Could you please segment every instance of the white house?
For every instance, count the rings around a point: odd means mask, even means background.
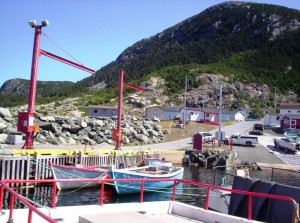
[[[154,106],[152,107],[147,107],[145,113],[146,111],[145,117],[149,119],[158,118],[161,120],[164,120],[173,119],[177,116],[180,116],[182,108],[183,107],[168,107]]]
[[[190,121],[207,122],[218,122],[218,118],[219,114],[217,109],[212,109],[194,108],[186,108],[186,113],[188,117],[189,115],[189,119]],[[184,114],[184,110],[183,108],[181,115],[182,118]]]
[[[300,115],[300,103],[281,103],[280,106],[280,115],[286,115],[291,114],[296,115]]]
[[[239,111],[235,113],[235,121],[245,121],[246,120],[246,116],[244,112],[243,111]]]

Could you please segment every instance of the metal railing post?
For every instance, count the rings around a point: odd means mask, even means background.
[[[4,192],[4,188],[0,183],[0,213],[2,212],[3,200]]]
[[[208,206],[210,193],[210,188],[208,185],[206,195],[205,207],[205,210],[208,210]]]
[[[13,194],[11,192],[10,197],[10,201],[9,205],[10,205],[9,217],[7,223],[13,223],[13,216],[14,202],[14,198],[15,198]]]
[[[175,201],[176,195],[176,183],[177,183],[175,178],[173,188],[172,198],[172,201]]]
[[[144,192],[144,181],[145,183],[144,178],[141,182],[141,186],[140,197],[140,203],[143,203],[143,200],[144,196],[143,198]]]
[[[32,210],[29,209],[28,218],[28,223],[32,223]]]
[[[249,198],[248,201],[248,220],[252,220],[252,198],[253,198],[251,194],[249,194],[248,197]]]
[[[99,205],[102,206],[103,205],[103,201],[104,189],[104,182],[103,179],[101,185],[100,198]]]
[[[52,204],[52,208],[55,208],[56,206],[56,197],[57,187],[56,182],[53,182],[53,189]]]

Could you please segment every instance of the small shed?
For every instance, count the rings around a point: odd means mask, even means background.
[[[291,129],[296,129],[300,128],[300,115],[294,114],[290,114],[292,115],[286,115],[282,116],[281,120],[280,121],[280,128],[284,129],[288,129],[293,130]]]
[[[276,127],[280,127],[280,115],[268,114],[267,113],[264,117],[264,126]]]
[[[116,107],[109,106],[105,106],[91,105],[93,106],[89,106],[89,111],[88,115],[90,118],[103,117],[110,117],[117,116],[118,110],[118,108]]]

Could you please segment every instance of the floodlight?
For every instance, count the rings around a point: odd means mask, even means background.
[[[36,20],[31,20],[28,22],[31,27],[34,28],[36,25]]]
[[[42,20],[42,26],[45,27],[49,25],[49,24],[48,20],[44,19],[46,20]]]

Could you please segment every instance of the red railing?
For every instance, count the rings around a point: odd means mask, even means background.
[[[4,193],[5,188],[10,194],[10,205],[9,220],[13,218],[14,199],[17,198],[25,205],[29,208],[28,219],[27,223],[32,223],[32,212],[34,212],[50,223],[58,223],[50,217],[46,215],[40,211],[24,198],[7,185],[7,183],[53,183],[52,208],[55,208],[56,194],[57,189],[56,182],[97,182],[101,183],[100,190],[100,196],[99,205],[103,206],[104,183],[121,182],[132,182],[139,181],[141,182],[140,201],[142,203],[144,199],[144,183],[148,181],[174,181],[172,196],[172,201],[175,201],[176,195],[176,183],[182,182],[181,183],[195,186],[204,187],[207,189],[206,193],[205,210],[208,210],[208,206],[210,194],[210,190],[214,189],[247,195],[249,196],[248,203],[248,220],[252,220],[252,200],[253,196],[263,197],[291,202],[294,207],[294,213],[293,220],[296,215],[299,206],[295,200],[290,197],[252,192],[221,187],[202,183],[194,182],[186,180],[170,179],[69,179],[65,180],[0,180],[0,213],[2,210],[2,205]]]

